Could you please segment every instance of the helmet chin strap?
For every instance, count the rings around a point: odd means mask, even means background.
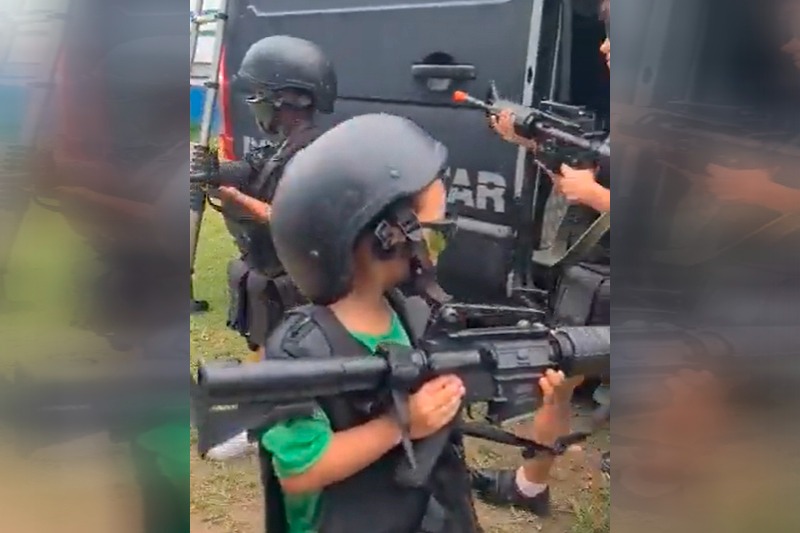
[[[404,285],[403,290],[408,294],[413,294],[422,297],[432,308],[435,313],[444,305],[452,301],[453,297],[450,295],[440,286],[436,277],[436,268],[430,260],[426,251],[424,243],[418,242],[414,242],[412,246],[412,255],[410,259],[411,274],[409,279]]]

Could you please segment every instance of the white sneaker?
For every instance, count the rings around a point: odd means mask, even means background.
[[[249,441],[247,436],[247,432],[243,432],[210,449],[206,455],[207,458],[214,461],[224,461],[243,456],[249,452],[257,450],[257,444]]]
[[[604,384],[600,384],[595,390],[593,394],[593,398],[596,403],[602,406],[606,406],[610,405],[611,398],[610,397],[610,387]]]

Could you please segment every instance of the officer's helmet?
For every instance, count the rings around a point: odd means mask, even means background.
[[[247,51],[234,81],[234,90],[243,95],[260,124],[265,125],[269,124],[276,108],[285,105],[302,108],[312,107],[322,113],[332,113],[337,95],[337,77],[333,66],[318,46],[309,41],[291,36],[279,35],[261,39],[250,47]]]

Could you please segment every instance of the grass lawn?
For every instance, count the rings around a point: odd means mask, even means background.
[[[194,280],[195,298],[207,300],[211,303],[211,308],[208,312],[192,316],[190,335],[193,362],[225,356],[241,357],[245,354],[246,346],[239,335],[226,327],[228,301],[226,275],[227,262],[235,255],[235,246],[222,221],[221,216],[208,208],[205,213],[198,250]]]

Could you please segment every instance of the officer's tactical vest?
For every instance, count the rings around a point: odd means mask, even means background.
[[[318,533],[351,533],[359,531],[380,533],[481,533],[472,503],[469,474],[465,461],[461,435],[454,435],[451,445],[446,449],[435,468],[427,488],[410,489],[399,486],[395,481],[396,471],[404,456],[400,446],[352,477],[326,488],[322,495],[322,507]],[[329,357],[335,355],[370,355],[365,347],[354,339],[325,306],[306,306],[292,311],[270,339],[267,348],[267,357],[303,358],[308,357]],[[318,404],[326,413],[335,432],[351,429],[376,417],[384,408],[386,399],[372,394],[351,394],[333,398],[319,399]],[[286,521],[280,484],[272,469],[271,457],[261,448],[261,474],[265,490],[268,533],[285,533]],[[389,298],[415,345],[422,336],[431,310],[418,298],[407,299],[394,292]]]
[[[248,266],[265,274],[272,279],[285,273],[273,245],[269,224],[231,216],[227,216],[226,221],[229,230],[234,236]],[[245,192],[251,196],[268,203],[272,202],[285,167],[295,154],[310,144],[321,134],[321,130],[310,125],[295,131],[258,172],[256,177]]]
[[[604,325],[610,324],[610,306],[611,290],[610,267],[610,231],[581,258],[580,264],[567,266],[560,274],[556,290],[551,295],[551,306],[553,310],[553,323],[563,326]],[[598,214],[594,209],[580,205],[569,205],[562,224],[564,230],[559,230],[558,237],[567,239],[566,247],[570,248],[587,230],[597,218]],[[598,183],[609,189],[610,179],[610,169],[601,167],[598,172]]]

